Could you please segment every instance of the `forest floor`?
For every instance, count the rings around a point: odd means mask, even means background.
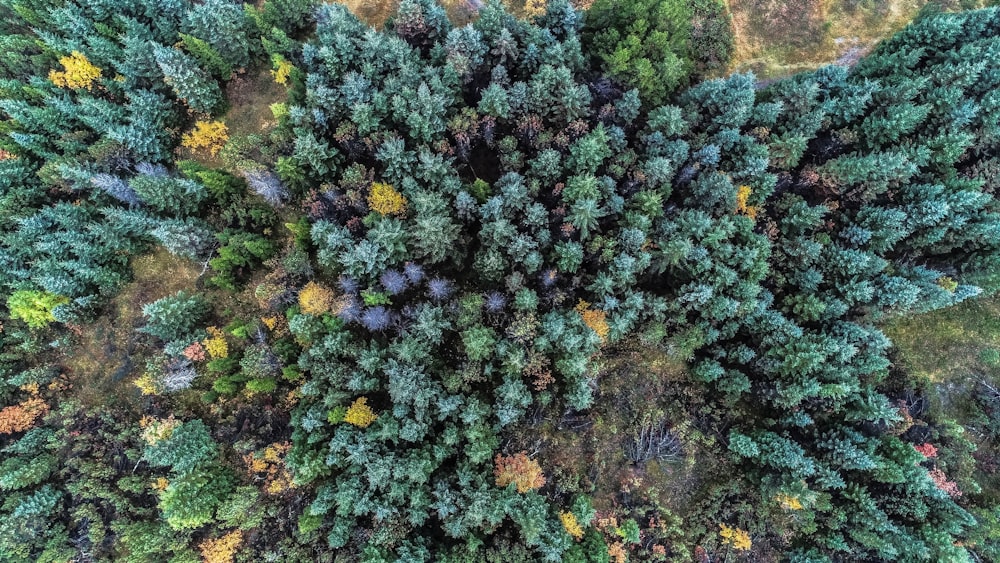
[[[723,465],[707,458],[705,445],[715,438],[702,435],[695,429],[693,415],[684,408],[699,396],[688,376],[685,362],[638,344],[625,344],[606,350],[602,357],[595,358],[598,365],[597,389],[593,408],[582,412],[539,409],[529,415],[536,423],[525,427],[524,432],[510,437],[509,449],[527,451],[530,456],[545,459],[550,478],[559,482],[559,489],[584,491],[592,496],[595,509],[604,513],[616,508],[627,508],[638,518],[647,518],[651,515],[687,515],[709,485],[722,477]],[[661,458],[638,459],[629,451],[642,432],[662,428],[671,436]]]
[[[237,76],[227,85],[226,96],[231,108],[221,119],[226,123],[230,136],[241,135],[258,134],[278,126],[271,109],[272,104],[286,102],[287,88],[280,84],[276,83],[269,68],[262,68],[257,70],[251,70]]]
[[[933,391],[931,398],[938,408],[948,411],[962,411],[965,402],[977,383],[985,377],[1000,381],[1000,295],[985,298],[971,299],[956,306],[889,323],[884,329],[892,341],[898,354],[898,362],[916,381],[924,383]],[[952,414],[960,419],[960,412]]]
[[[973,456],[985,461],[996,457],[995,446],[977,427],[987,423],[974,398],[979,385],[985,381],[994,386],[1000,381],[1000,294],[989,297],[969,300],[956,306],[892,322],[882,328],[893,342],[897,367],[901,367],[912,384],[924,389],[931,411],[938,419],[959,421],[966,429],[964,435],[980,450]],[[982,488],[982,495],[1000,499],[1000,470],[993,465],[978,463],[976,481]]]
[[[142,306],[181,290],[195,292],[201,267],[186,259],[175,256],[158,246],[154,252],[135,258],[132,262],[134,278],[110,302],[95,322],[80,330],[73,345],[64,352],[63,364],[69,369],[78,397],[87,405],[94,406],[134,401],[139,397],[138,391],[131,384],[135,376],[141,373],[151,352],[144,343],[147,339],[137,331],[143,324]]]

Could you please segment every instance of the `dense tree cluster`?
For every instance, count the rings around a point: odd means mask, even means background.
[[[1000,209],[995,198],[1000,116],[1000,10],[930,16],[885,42],[854,68],[828,67],[757,90],[753,76],[733,75],[679,91],[691,78],[723,67],[730,45],[704,30],[725,13],[715,1],[596,3],[587,15],[555,0],[529,21],[516,20],[497,0],[483,6],[473,24],[455,28],[433,0],[404,0],[383,30],[369,29],[340,4],[276,0],[254,7],[227,1],[0,0],[0,116],[0,280],[8,313],[0,337],[0,553],[13,561],[117,560],[510,561],[709,560],[709,552],[808,561],[866,560],[959,561],[996,554],[997,520],[957,461],[972,448],[943,423],[922,434],[912,429],[921,413],[890,378],[889,341],[875,323],[948,306],[1000,286]],[[594,406],[601,358],[628,344],[687,362],[686,421],[643,420],[622,451],[633,464],[679,460],[692,440],[733,473],[698,490],[697,514],[595,512],[579,477],[560,474],[513,438],[550,416],[574,417]],[[128,401],[112,397],[100,408],[60,355],[130,278],[130,258],[156,245],[195,264],[208,283],[144,300],[136,326],[142,361]],[[287,99],[268,108],[278,126],[257,136],[237,133],[224,124],[232,83],[253,68],[287,89]],[[997,418],[1000,393],[985,383],[979,395],[983,416]]]
[[[578,14],[555,2],[532,24],[516,21],[491,4],[469,28],[450,29],[438,6],[406,2],[387,33],[373,36],[339,6],[321,9],[316,40],[302,50],[307,86],[303,105],[290,106],[287,126],[296,131],[291,156],[297,174],[318,182],[338,178],[314,206],[312,236],[321,269],[338,280],[346,305],[326,327],[310,317],[292,317],[292,330],[306,350],[298,365],[308,374],[290,460],[303,482],[321,481],[313,514],[336,514],[331,541],[342,544],[356,519],[375,530],[390,523],[414,530],[434,524],[455,540],[496,532],[507,516],[538,554],[556,560],[570,544],[549,508],[546,527],[523,520],[524,507],[486,487],[489,455],[503,428],[522,419],[527,406],[555,402],[580,410],[590,405],[591,375],[588,360],[603,340],[577,306],[581,301],[605,315],[610,342],[632,336],[694,356],[692,374],[729,413],[704,425],[725,435],[731,457],[745,468],[746,488],[807,502],[799,520],[778,532],[802,558],[842,552],[881,558],[939,559],[959,556],[954,542],[973,521],[930,479],[915,450],[890,431],[901,416],[877,387],[887,370],[887,341],[871,321],[953,304],[980,292],[972,283],[996,260],[997,215],[986,177],[975,174],[995,140],[995,70],[979,57],[995,45],[996,12],[933,18],[882,47],[852,73],[836,66],[788,80],[758,94],[748,75],[702,83],[639,120],[640,96],[592,78],[580,49]],[[363,393],[387,413],[365,431],[325,423],[325,415]],[[428,550],[411,532],[405,538],[371,539],[369,549]],[[533,390],[527,375],[533,362],[549,365],[555,381],[544,390]],[[380,210],[387,183],[408,203],[393,215]],[[422,459],[418,474],[399,473]],[[943,42],[930,51],[928,36]]]

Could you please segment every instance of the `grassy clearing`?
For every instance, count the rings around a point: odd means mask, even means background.
[[[609,351],[599,362],[598,388],[593,408],[585,412],[560,413],[545,409],[535,412],[536,424],[515,435],[505,447],[511,451],[526,450],[531,456],[541,460],[549,481],[565,492],[584,492],[591,496],[596,510],[608,511],[625,506],[638,508],[644,506],[676,514],[687,514],[706,484],[712,480],[720,465],[709,462],[703,445],[712,439],[701,435],[691,426],[692,416],[688,409],[699,401],[697,391],[688,380],[686,364],[660,352],[637,346],[627,346]],[[662,462],[654,460],[634,464],[626,455],[624,446],[637,435],[642,425],[659,423],[665,421],[684,447],[676,459]]]
[[[130,385],[132,378],[143,370],[146,358],[152,351],[144,343],[145,338],[137,332],[143,321],[141,306],[181,290],[194,291],[200,272],[198,265],[172,255],[161,248],[154,252],[134,259],[132,264],[134,277],[106,307],[105,312],[93,323],[79,330],[73,346],[66,350],[62,362],[69,372],[76,388],[75,395],[87,405],[95,406],[133,401],[138,398],[138,391]]]
[[[225,95],[231,109],[218,119],[226,124],[230,139],[252,135],[265,135],[278,125],[271,109],[272,104],[284,102],[287,96],[287,88],[275,82],[268,66],[237,75],[227,84]],[[195,151],[179,146],[176,151],[178,160],[191,159],[211,168],[226,168],[220,154],[212,155],[205,149]]]
[[[1000,467],[997,463],[1000,445],[996,440],[995,418],[977,396],[982,396],[982,382],[996,387],[1000,386],[1000,295],[968,301],[957,306],[894,322],[883,328],[894,344],[897,364],[909,380],[907,386],[923,388],[929,401],[930,413],[936,420],[955,421],[964,429],[963,437],[975,445],[975,451],[969,459],[953,458],[951,469],[959,479],[962,489],[971,491],[981,487],[981,492],[973,496],[979,506],[994,506],[1000,498]]]
[[[973,404],[974,391],[982,380],[1000,384],[1000,295],[987,298],[969,300],[957,306],[896,321],[882,328],[893,342],[895,350],[894,359],[914,385],[925,388],[933,410],[942,418],[960,421],[963,425],[975,418],[977,409]],[[984,443],[979,446],[992,448]]]
[[[1000,375],[997,364],[989,356],[994,352],[1000,352],[1000,295],[989,298],[970,300],[957,306],[893,322],[884,329],[897,349],[904,368],[914,376],[938,383],[960,380],[972,374]]]
[[[237,76],[227,85],[226,96],[232,108],[222,118],[228,127],[230,136],[256,134],[266,132],[278,125],[270,108],[272,104],[284,102],[287,94],[286,86],[276,83],[269,68],[263,68],[254,73],[253,71]]]
[[[883,328],[895,345],[895,359],[914,386],[926,388],[932,414],[939,419],[956,421],[967,429],[966,436],[977,445],[979,458],[990,460],[996,456],[997,446],[984,435],[982,424],[989,424],[975,398],[982,382],[989,382],[995,386],[1000,384],[1000,296],[967,301],[957,306],[894,322]],[[1000,472],[983,465],[977,469],[977,480],[990,495],[1000,493]]]
[[[948,10],[976,8],[987,3],[979,0],[726,0],[732,15],[735,48],[730,70],[736,72],[754,71],[761,79],[774,79],[833,63],[851,64],[866,53],[880,41],[906,26],[926,4],[934,3]]]

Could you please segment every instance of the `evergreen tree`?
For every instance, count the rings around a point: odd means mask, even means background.
[[[188,105],[194,111],[211,115],[223,105],[222,95],[218,85],[197,63],[193,58],[176,49],[156,44],[154,48],[155,60],[161,71],[167,84],[172,87],[176,95]]]
[[[146,324],[141,330],[166,342],[181,341],[192,336],[208,312],[207,305],[201,297],[196,295],[189,295],[182,290],[175,295],[162,298],[143,307],[143,313],[147,320]]]

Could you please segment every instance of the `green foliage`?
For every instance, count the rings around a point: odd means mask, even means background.
[[[199,205],[206,197],[205,189],[199,184],[189,180],[173,178],[157,174],[136,176],[128,184],[141,199],[145,203],[155,211],[177,217],[182,217],[194,214],[199,209]]]
[[[265,519],[266,515],[265,511],[261,509],[261,494],[256,488],[249,486],[240,486],[235,489],[217,509],[218,520],[228,526],[234,526],[244,530],[248,530],[259,527]]]
[[[185,34],[178,34],[186,51],[197,59],[202,68],[208,70],[217,79],[225,81],[230,79],[233,73],[233,68],[232,64],[226,61],[212,46],[209,42],[194,36]]]
[[[3,241],[3,257],[11,267],[0,275],[0,282],[14,291],[21,289],[28,284],[34,285],[49,294],[60,295],[70,298],[71,302],[50,311],[59,319],[60,313],[85,313],[97,300],[97,296],[113,291],[128,279],[127,256],[146,247],[145,230],[149,227],[148,217],[115,209],[95,210],[66,203],[59,203],[36,211],[18,223],[16,230],[5,234]]]
[[[55,307],[68,303],[69,299],[65,297],[48,293],[43,291],[19,290],[11,294],[7,301],[7,307],[12,318],[23,320],[30,328],[42,328],[57,319],[52,312]]]
[[[156,63],[163,74],[165,82],[172,87],[177,96],[181,99],[194,111],[207,114],[211,114],[220,109],[223,103],[222,94],[216,81],[198,65],[196,59],[176,49],[159,45],[155,45],[154,50]]]
[[[164,526],[157,522],[130,522],[124,521],[118,523],[116,527],[120,544],[124,552],[121,560],[131,563],[138,563],[169,554],[184,562],[184,556],[197,556],[190,552],[187,546],[188,538],[168,526]]]
[[[173,254],[201,262],[213,249],[216,240],[213,232],[201,222],[196,220],[168,220],[161,221],[150,234],[164,247]]]
[[[296,36],[309,27],[312,21],[314,10],[318,0],[266,0],[263,5],[262,16],[262,29],[275,28],[290,36]]]
[[[114,388],[117,375],[90,382],[91,328],[47,342],[15,322],[4,326],[0,392],[11,420],[26,421],[41,400],[51,411],[22,436],[5,433],[0,471],[0,553],[14,561],[197,561],[196,540],[219,535],[203,526],[255,530],[240,558],[497,561],[609,561],[608,542],[622,541],[635,559],[654,558],[656,541],[672,561],[693,559],[688,540],[719,558],[718,524],[751,528],[751,559],[953,561],[995,555],[995,494],[984,477],[1000,408],[993,377],[983,377],[969,402],[981,454],[956,424],[930,416],[888,357],[891,344],[876,323],[956,304],[978,294],[1000,262],[997,165],[998,11],[930,15],[880,46],[854,68],[829,67],[759,89],[752,76],[737,75],[678,91],[694,76],[721,70],[731,48],[723,4],[715,0],[603,2],[585,16],[558,0],[530,22],[519,21],[491,1],[469,27],[453,28],[442,7],[429,0],[404,0],[382,31],[371,30],[338,4],[275,0],[256,6],[215,0],[204,2],[0,2],[0,218],[0,277],[12,316],[41,327],[56,319],[75,329],[129,278],[129,259],[156,240],[176,254],[210,262],[213,285],[233,290],[252,278],[267,291],[266,312],[247,311],[255,302],[210,291],[241,350],[205,362],[192,346],[188,375],[205,371],[214,381],[197,389],[209,406],[186,394],[138,402]],[[706,475],[684,490],[691,509],[682,522],[658,504],[664,495],[633,482],[612,501],[621,525],[572,539],[559,519],[572,495],[607,479],[583,479],[559,451],[563,429],[597,400],[615,400],[595,369],[637,336],[644,350],[689,359],[690,376],[664,382],[655,368],[643,384],[667,386],[675,430]],[[273,61],[292,65],[288,100],[251,135],[234,136],[221,161],[248,180],[189,161],[166,166],[193,113],[221,112],[224,102],[218,79]],[[199,338],[211,304],[182,292],[145,306],[146,327],[174,355]],[[61,55],[78,51],[103,72],[92,88],[61,88],[45,77]],[[533,461],[520,463],[537,489],[498,486],[496,464],[521,450],[538,449]],[[305,315],[294,305],[297,290],[312,280],[332,289],[331,314]],[[620,430],[604,420],[573,432],[606,454],[604,438]],[[374,186],[392,186],[392,213],[372,212]],[[579,496],[569,509],[581,526],[592,524],[593,508]],[[65,381],[38,361],[64,362],[75,389],[58,391]],[[120,402],[121,411],[87,414],[81,402]],[[264,449],[266,463],[243,467],[239,454]],[[170,411],[200,413],[207,422],[162,418]],[[144,281],[116,310],[151,291]],[[142,415],[156,415],[161,426],[135,425]],[[233,102],[256,95],[233,85]],[[299,487],[284,487],[285,462]],[[293,248],[275,260],[282,235]],[[124,356],[147,354],[141,342]]]
[[[190,295],[182,290],[176,294],[163,298],[143,306],[143,314],[146,318],[146,324],[141,330],[166,342],[184,341],[191,338],[208,314],[208,304],[200,295]]]
[[[169,467],[174,471],[181,474],[187,473],[214,460],[218,457],[218,447],[203,422],[196,419],[179,425],[171,431],[167,438],[156,441],[145,449],[144,458],[154,466]]]
[[[633,519],[627,519],[615,530],[616,534],[626,543],[636,544],[640,542],[640,531],[637,522]]]
[[[9,457],[0,466],[0,490],[7,491],[21,489],[42,483],[54,470],[58,461],[55,456],[48,454],[43,454],[27,459],[20,457]]]
[[[176,530],[197,528],[213,520],[216,510],[231,491],[232,479],[226,473],[218,471],[204,471],[196,469],[179,475],[171,479],[166,489],[160,493],[159,506],[164,518],[169,526]]]
[[[248,23],[241,5],[227,0],[207,0],[193,6],[186,14],[185,26],[192,35],[208,43],[225,64],[233,68],[244,68],[250,63],[250,39],[247,27]],[[206,65],[209,69],[214,67]]]
[[[229,472],[218,463],[219,447],[202,421],[197,419],[174,426],[167,436],[148,443],[142,456],[153,466],[169,467],[171,472],[166,488],[159,495],[159,507],[168,525],[175,530],[197,528],[213,520],[216,510],[232,491],[233,479]]]
[[[695,73],[700,76],[726,68],[732,48],[732,34],[724,4],[718,0],[596,0],[587,13],[583,39],[590,54],[600,61],[601,66],[608,74],[628,87],[637,89],[643,101],[651,107],[664,103],[669,95],[680,87],[687,85],[690,76]]]
[[[213,284],[224,289],[235,290],[238,284],[249,272],[253,268],[272,256],[276,250],[274,244],[266,237],[243,231],[227,230],[217,234],[217,238],[222,245],[217,249],[217,256],[210,261],[210,265],[215,273],[211,280]]]

